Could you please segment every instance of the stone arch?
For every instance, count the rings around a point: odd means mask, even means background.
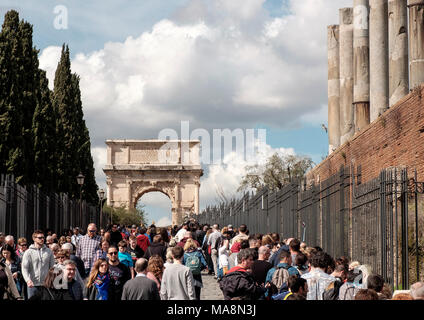
[[[123,205],[127,208],[134,208],[138,200],[144,194],[155,191],[161,192],[170,198],[172,206],[172,225],[181,224],[185,217],[195,214],[199,214],[199,198],[200,178],[203,174],[199,161],[199,140],[185,142],[183,141],[171,142],[177,147],[169,152],[177,162],[161,162],[160,152],[162,147],[170,141],[164,140],[107,140],[108,152],[108,163],[103,170],[106,174],[108,187],[107,194],[107,202],[109,206],[118,207]],[[181,157],[182,152],[184,144],[188,144],[189,160],[185,159],[186,155]]]

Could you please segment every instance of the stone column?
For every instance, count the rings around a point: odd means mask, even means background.
[[[328,126],[329,148],[329,155],[340,146],[340,78],[339,39],[339,25],[332,25],[327,27],[328,35]]]
[[[343,144],[353,136],[354,132],[354,127],[353,98],[353,8],[343,8],[339,10],[340,17],[339,36],[340,46],[339,50],[340,64],[340,129],[341,139],[340,143]]]
[[[112,185],[113,183],[111,178],[107,177],[106,184],[107,182],[107,206],[112,206],[113,196],[112,189]]]
[[[370,18],[369,35],[370,57],[370,122],[375,120],[389,107],[388,60],[388,4],[387,0],[370,0]]]
[[[353,101],[355,113],[355,132],[361,131],[365,126],[369,124],[369,100],[370,87],[369,66],[369,4],[368,0],[354,0],[353,36],[354,58],[354,88]]]
[[[127,183],[127,200],[128,202],[127,207],[128,209],[132,209],[135,208],[135,204],[133,203],[132,202],[132,180],[128,180]]]
[[[410,65],[410,88],[411,90],[418,86],[424,82],[424,0],[408,0],[409,14],[409,43]]]
[[[388,7],[388,13],[389,19],[388,23],[389,37],[389,105],[391,106],[398,102],[403,97],[409,93],[408,55],[408,33],[407,4],[405,0],[389,0]]]

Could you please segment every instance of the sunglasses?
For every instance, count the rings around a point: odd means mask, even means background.
[[[93,233],[97,231],[95,230],[89,230],[89,232]]]
[[[39,239],[45,239],[45,237],[43,236],[40,236],[35,238]]]
[[[20,244],[20,246],[25,247],[27,247],[27,244]]]
[[[109,254],[112,255],[116,255],[119,253],[116,251],[112,252],[107,253]]]

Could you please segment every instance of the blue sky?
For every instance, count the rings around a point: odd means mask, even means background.
[[[172,30],[197,23],[196,28],[186,29],[199,38],[213,31],[219,36],[235,28],[237,32],[230,33],[238,47],[245,45],[242,54],[251,49],[245,56],[262,57],[255,52],[255,45],[261,50],[272,50],[271,59],[275,59],[275,65],[287,66],[280,73],[288,72],[287,78],[279,78],[279,72],[274,73],[273,67],[252,57],[252,64],[256,71],[227,83],[220,84],[220,76],[209,70],[207,88],[213,86],[214,97],[227,94],[227,90],[234,90],[229,100],[235,107],[230,115],[222,113],[222,118],[215,112],[201,120],[203,112],[194,108],[185,110],[183,106],[205,104],[208,110],[213,110],[215,104],[202,100],[204,94],[202,86],[186,100],[167,106],[163,103],[164,110],[177,110],[188,113],[167,125],[177,127],[180,120],[189,120],[208,129],[222,124],[223,128],[267,128],[267,142],[272,149],[292,148],[296,153],[309,156],[318,164],[328,151],[327,135],[321,127],[322,123],[326,124],[326,42],[326,24],[337,22],[337,6],[332,1],[290,0],[246,0],[240,10],[235,9],[220,0],[144,0],[140,1],[118,0],[111,1],[53,0],[2,0],[0,7],[0,20],[2,24],[5,11],[13,8],[19,11],[20,17],[34,25],[34,44],[40,51],[44,65],[55,66],[56,60],[49,61],[45,49],[60,46],[65,42],[69,45],[74,66],[82,78],[83,101],[87,123],[91,134],[98,184],[104,186],[104,174],[100,171],[104,150],[103,140],[113,138],[126,137],[149,138],[155,135],[159,127],[154,125],[148,127],[144,124],[140,130],[130,117],[123,118],[116,128],[107,127],[107,114],[100,114],[98,107],[90,95],[91,88],[85,88],[84,80],[98,71],[85,75],[88,64],[102,59],[104,51],[111,47],[115,52],[122,47],[155,35],[156,30]],[[171,204],[164,196],[161,201],[167,204],[163,207],[146,205],[150,221],[172,216],[167,209]],[[53,24],[56,17],[54,10],[57,5],[65,6],[68,13],[68,30],[56,30]],[[277,94],[280,89],[274,82],[287,82],[286,87],[292,86],[290,72],[294,77],[301,76],[300,82],[305,83],[299,92]],[[313,24],[316,17],[318,27],[309,35],[303,32],[296,36],[292,30],[303,29],[302,19],[307,19]],[[225,51],[216,66],[228,66],[228,61],[238,61],[231,57],[223,65],[221,61],[226,59]],[[317,14],[305,12],[302,4],[316,7]],[[247,74],[245,69],[237,67],[225,79],[231,78],[237,72]],[[146,94],[142,97],[154,97],[155,105],[159,110],[162,106],[154,94]],[[291,47],[298,42],[305,47],[300,50]],[[247,78],[257,82],[258,86],[250,87]],[[202,197],[208,201],[214,197],[208,188],[208,196]],[[159,22],[164,19],[172,21],[171,25]],[[227,47],[228,41],[224,40],[217,43]],[[321,10],[331,6],[330,13]],[[199,78],[193,78],[192,83],[199,83]],[[340,0],[340,8],[348,0]],[[256,3],[261,3],[263,8],[257,8]],[[203,56],[198,55],[198,60],[202,62]],[[204,26],[196,20],[204,20]],[[252,88],[257,89],[258,93],[252,92]],[[265,34],[268,40],[262,40]],[[299,21],[293,22],[295,16]],[[316,40],[318,34],[320,41]]]

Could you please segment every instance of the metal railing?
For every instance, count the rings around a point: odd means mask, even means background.
[[[412,275],[413,281],[422,280],[423,270],[420,270],[420,258],[423,254],[423,232],[419,230],[424,216],[424,195],[424,183],[416,182],[416,173],[414,178],[408,178],[408,171],[404,168],[389,168],[381,171],[380,175],[367,183],[360,183],[360,167],[355,175],[353,168],[341,167],[338,173],[316,185],[307,186],[305,181],[291,183],[277,191],[261,190],[254,195],[246,193],[239,201],[233,200],[226,204],[208,207],[196,218],[201,223],[217,223],[221,226],[231,224],[237,227],[243,223],[247,225],[251,233],[265,233],[278,232],[282,239],[295,237],[306,242],[310,246],[319,246],[334,257],[346,256],[361,263],[370,265],[373,271],[382,275],[393,288],[408,288]],[[415,214],[408,215],[408,209]]]

